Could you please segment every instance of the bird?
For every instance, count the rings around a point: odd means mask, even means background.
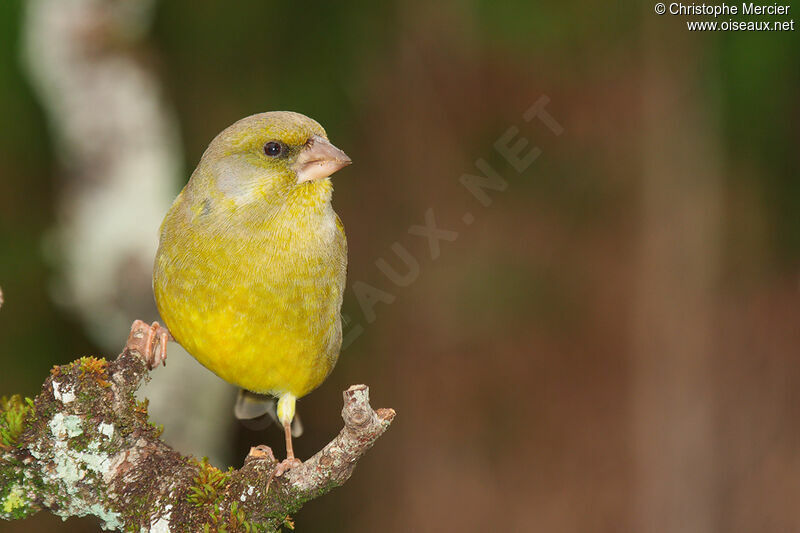
[[[319,122],[297,112],[275,111],[249,115],[226,128],[212,140],[191,176],[164,218],[154,264],[153,289],[158,310],[165,326],[136,321],[132,329],[146,327],[145,358],[151,368],[165,361],[167,340],[174,340],[211,372],[244,390],[236,410],[253,412],[253,397],[277,398],[277,415],[285,435],[287,459],[280,463],[281,472],[303,463],[293,453],[292,430],[297,400],[318,387],[331,372],[338,359],[342,341],[341,308],[347,271],[347,243],[343,224],[332,206],[332,174],[350,164],[352,159],[331,143]]]

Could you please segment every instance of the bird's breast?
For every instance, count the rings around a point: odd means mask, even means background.
[[[299,397],[316,387],[328,374],[336,360],[341,342],[340,312],[346,272],[346,246],[344,234],[332,209],[329,205],[309,211],[293,204],[266,220],[225,226],[225,220],[192,221],[189,217],[167,217],[155,266],[154,289],[160,313],[176,339],[200,362],[225,379],[244,388],[260,392],[290,391]]]

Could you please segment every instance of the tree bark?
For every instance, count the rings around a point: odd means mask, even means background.
[[[61,517],[96,515],[105,530],[171,532],[228,531],[275,531],[284,525],[292,527],[290,516],[306,502],[342,485],[351,475],[358,460],[388,428],[396,414],[392,409],[371,409],[368,387],[356,384],[344,392],[343,429],[328,445],[301,465],[278,476],[275,472],[278,463],[268,446],[253,447],[239,470],[221,471],[202,460],[180,454],[160,440],[161,429],[148,422],[146,402],[137,402],[133,394],[150,373],[135,342],[129,344],[113,363],[87,356],[67,365],[54,367],[35,400],[5,399],[0,407],[0,519],[23,519],[45,508]]]

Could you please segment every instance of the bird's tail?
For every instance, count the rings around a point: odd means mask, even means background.
[[[237,419],[246,421],[258,419],[267,415],[274,422],[280,426],[276,410],[276,401],[272,396],[259,394],[240,388],[234,408],[234,414]],[[303,427],[299,416],[296,412],[292,422],[291,430],[292,436],[296,438],[302,435],[303,431]]]

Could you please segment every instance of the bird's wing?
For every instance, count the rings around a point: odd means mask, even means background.
[[[345,231],[344,226],[338,214],[336,214],[336,226],[342,236],[344,252],[345,258],[347,255],[347,243],[345,235]]]

